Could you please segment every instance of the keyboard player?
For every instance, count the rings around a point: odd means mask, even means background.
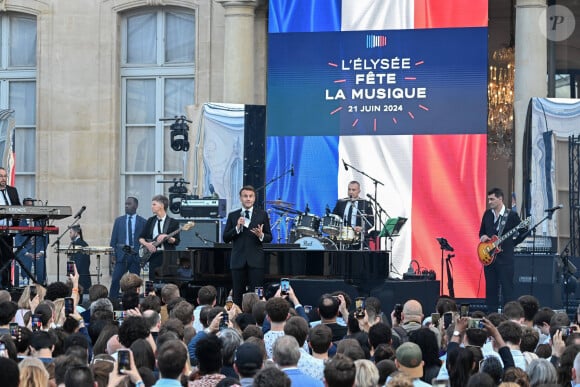
[[[9,263],[13,255],[13,249],[14,241],[11,235],[0,235],[0,266],[3,270],[0,274],[0,285],[3,289],[10,287],[10,276]],[[17,189],[7,184],[8,178],[7,170],[0,166],[0,205],[21,205]],[[9,219],[0,219],[0,226],[5,226],[18,225],[16,220],[13,221]]]
[[[31,235],[31,236],[20,233],[15,236],[16,247],[18,248],[23,247],[17,255],[23,265],[35,276],[38,283],[45,284],[46,278],[46,267],[45,263],[46,257],[46,249],[48,245],[48,234]],[[35,221],[24,219],[20,221],[19,226],[36,226],[41,227],[46,222],[45,220]],[[26,198],[22,200],[24,206],[34,206],[35,200],[31,198]],[[24,271],[21,271],[21,276],[27,280],[28,276]]]

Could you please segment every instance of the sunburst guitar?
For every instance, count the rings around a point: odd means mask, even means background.
[[[520,223],[515,227],[500,237],[496,235],[492,236],[491,239],[485,242],[480,242],[477,247],[478,258],[483,265],[487,266],[493,263],[498,253],[502,251],[500,245],[506,240],[514,235],[519,229],[523,228],[528,227],[531,221],[531,217],[528,217]]]
[[[195,226],[195,222],[189,221],[179,228],[174,231],[170,233],[160,242],[155,240],[151,242],[156,248],[160,245],[166,240],[174,236],[181,231],[188,231]],[[139,254],[142,267],[148,262],[152,254],[145,246],[141,245],[139,249]]]

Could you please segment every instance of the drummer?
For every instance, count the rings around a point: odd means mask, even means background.
[[[360,241],[360,235],[364,224],[365,234],[373,228],[374,224],[374,216],[372,207],[370,202],[360,197],[360,183],[354,180],[348,183],[348,197],[337,201],[333,211],[333,214],[340,216],[343,220],[343,227],[351,227],[357,235],[357,240]],[[356,242],[348,247],[350,249],[355,249],[360,248],[360,242]],[[367,235],[365,235],[365,246],[363,247],[368,247],[367,239]],[[364,215],[365,222],[362,215]]]

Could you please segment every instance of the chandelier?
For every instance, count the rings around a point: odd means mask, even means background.
[[[513,113],[514,91],[514,52],[513,45],[509,47],[499,49],[493,52],[489,70],[488,95],[488,152],[494,159],[503,158],[511,158],[513,151]]]

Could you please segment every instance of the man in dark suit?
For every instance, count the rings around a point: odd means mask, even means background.
[[[514,247],[524,239],[525,229],[523,233],[507,239],[500,246],[502,250],[496,257],[493,263],[484,267],[484,271],[486,280],[486,302],[489,313],[497,311],[500,304],[499,295],[499,289],[501,285],[501,293],[504,303],[514,300]],[[479,233],[480,238],[480,242],[487,242],[495,235],[501,236],[520,224],[520,218],[516,212],[508,210],[505,206],[503,201],[504,195],[502,190],[498,188],[493,188],[487,194],[489,210],[485,211],[483,215]]]
[[[360,244],[355,241],[360,241],[361,233],[365,229],[364,241],[365,239],[364,247],[368,247],[368,233],[374,225],[374,215],[372,205],[366,200],[360,198],[360,183],[357,181],[351,181],[348,185],[348,197],[344,199],[339,199],[334,207],[333,214],[340,216],[343,220],[343,229],[338,237],[339,241],[351,243],[349,249],[356,249],[360,248]],[[354,236],[353,243],[348,241]],[[347,235],[351,232],[354,232],[354,235]]]
[[[69,234],[71,241],[69,248],[82,250],[71,255],[69,259],[75,262],[76,267],[79,277],[79,284],[82,288],[83,294],[88,294],[90,288],[92,284],[90,269],[90,255],[81,249],[88,247],[88,243],[84,239],[81,227],[80,225],[73,225],[69,230]]]
[[[243,295],[246,291],[246,285],[252,292],[255,287],[263,286],[265,264],[264,260],[263,243],[271,243],[272,237],[268,215],[264,210],[254,207],[256,198],[255,189],[251,186],[244,186],[240,191],[240,200],[243,208],[231,212],[228,216],[223,237],[225,243],[233,243],[230,266],[232,272],[233,292],[234,303],[241,305]]]
[[[136,214],[138,206],[138,199],[134,197],[128,197],[125,202],[125,215],[119,217],[115,220],[111,237],[110,246],[115,250],[111,258],[115,265],[113,271],[109,295],[112,300],[118,298],[119,288],[119,282],[121,278],[127,271],[139,275],[141,267],[138,253],[139,247],[139,237],[142,233],[146,222],[144,218]]]
[[[163,262],[163,250],[175,250],[180,241],[179,231],[170,237],[168,235],[180,229],[180,224],[176,219],[170,218],[167,214],[167,209],[169,205],[169,201],[167,197],[162,195],[157,195],[152,198],[152,211],[154,215],[148,219],[139,238],[139,243],[151,253],[151,255],[148,261],[149,265],[149,279],[154,282],[156,278],[155,269],[161,266]]]
[[[4,267],[13,257],[13,252],[12,252],[14,243],[12,235],[2,235],[0,243],[0,266],[4,269],[0,275],[1,286],[4,288],[8,287],[10,283],[10,271],[8,267]],[[8,174],[5,168],[0,167],[0,205],[21,205],[16,188],[11,186],[7,185]],[[18,221],[13,221],[9,219],[0,219],[0,225],[3,226],[18,225]]]

